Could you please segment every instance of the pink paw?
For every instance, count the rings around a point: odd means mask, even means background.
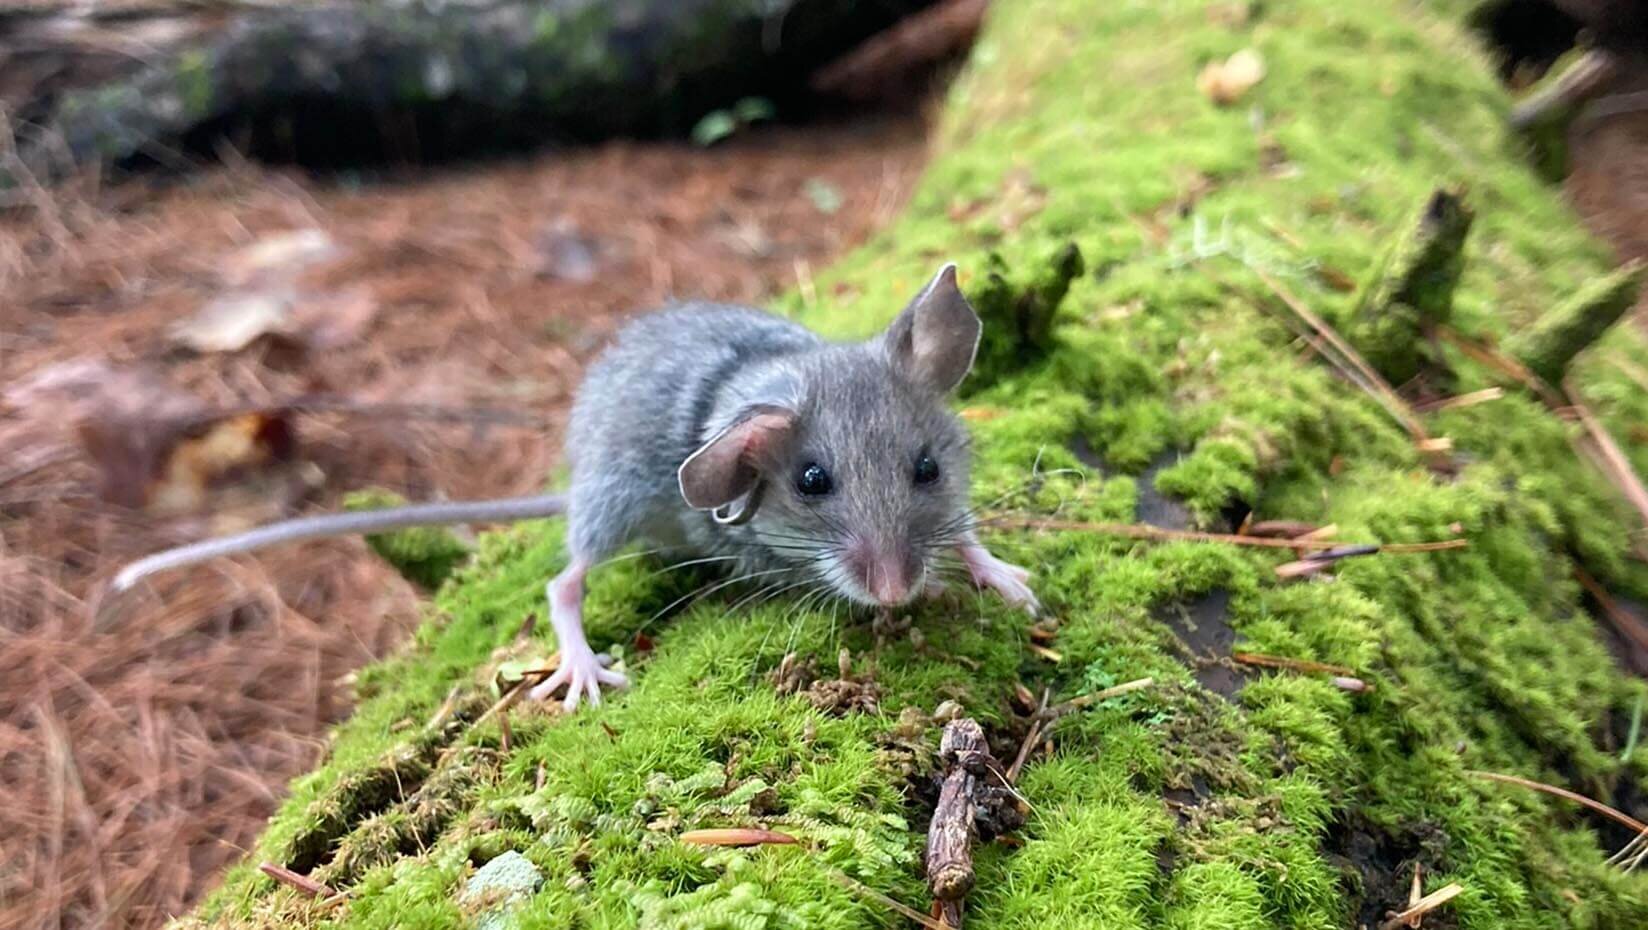
[[[569,712],[576,710],[582,698],[587,695],[592,706],[600,706],[600,685],[618,688],[627,687],[627,679],[623,674],[602,667],[612,661],[605,656],[597,657],[587,646],[563,652],[558,669],[528,693],[532,700],[545,700],[564,684],[568,689],[562,705]]]
[[[1039,602],[1027,583],[1030,573],[1025,569],[998,559],[981,546],[975,544],[961,548],[961,554],[974,582],[979,588],[994,590],[1011,606],[1024,608],[1032,617],[1036,615],[1040,608]]]

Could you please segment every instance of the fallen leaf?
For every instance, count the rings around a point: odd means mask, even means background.
[[[1236,102],[1265,77],[1265,66],[1262,56],[1254,49],[1244,49],[1232,54],[1228,59],[1208,63],[1197,76],[1197,88],[1217,105],[1224,106]]]
[[[330,236],[319,229],[302,229],[267,236],[229,256],[223,263],[222,278],[231,287],[241,289],[259,280],[276,276],[289,276],[306,267],[336,254],[337,250]]]
[[[687,831],[680,836],[682,842],[697,845],[720,846],[744,846],[768,844],[797,844],[798,840],[788,835],[772,831],[752,828],[719,828]]]
[[[172,333],[173,339],[180,344],[201,353],[231,353],[241,350],[263,336],[284,332],[290,325],[291,300],[289,295],[273,293],[251,292],[225,295],[210,302],[193,317],[174,327]]]
[[[204,503],[207,490],[213,482],[234,472],[257,467],[289,456],[295,443],[292,427],[284,414],[261,411],[232,416],[209,424],[197,433],[187,428],[180,430],[181,437],[165,457],[157,478],[148,489],[147,503],[151,508],[166,510],[194,509]]]

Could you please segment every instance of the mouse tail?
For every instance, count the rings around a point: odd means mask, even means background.
[[[126,591],[144,578],[165,571],[272,546],[322,538],[355,535],[370,535],[409,528],[476,523],[504,523],[558,516],[566,511],[567,496],[555,494],[482,501],[443,502],[375,510],[312,516],[283,521],[233,535],[205,540],[159,552],[127,565],[113,578],[112,589],[116,592]]]

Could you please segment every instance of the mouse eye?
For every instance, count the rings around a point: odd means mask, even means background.
[[[833,488],[833,482],[828,472],[821,466],[816,463],[808,463],[802,467],[797,476],[795,484],[798,493],[809,496],[821,496],[829,493]]]
[[[932,483],[940,477],[940,469],[938,463],[928,454],[923,453],[917,460],[914,467],[913,476],[915,483],[923,485]]]

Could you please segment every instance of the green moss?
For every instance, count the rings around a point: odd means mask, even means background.
[[[438,588],[458,565],[470,556],[470,548],[452,530],[442,527],[418,527],[365,537],[368,545],[404,577],[427,589]],[[405,504],[405,499],[387,491],[361,491],[347,496],[343,504],[346,510],[382,509]]]
[[[1148,674],[1162,684],[1064,717],[1052,730],[1052,754],[1033,753],[1020,787],[1033,808],[1017,845],[981,848],[969,927],[1337,928],[1406,900],[1404,866],[1467,888],[1446,910],[1461,928],[1606,928],[1648,924],[1648,879],[1603,864],[1609,850],[1566,803],[1471,778],[1468,769],[1506,771],[1595,792],[1648,774],[1648,753],[1624,763],[1607,730],[1644,692],[1612,665],[1571,576],[1577,562],[1619,593],[1648,596],[1648,570],[1623,556],[1632,526],[1610,487],[1568,446],[1570,427],[1525,394],[1429,417],[1432,432],[1452,438],[1463,469],[1450,477],[1428,471],[1404,432],[1375,402],[1299,350],[1261,270],[1331,319],[1347,320],[1357,299],[1326,286],[1323,265],[1369,281],[1430,191],[1468,180],[1477,220],[1452,293],[1452,326],[1501,343],[1606,270],[1606,255],[1524,161],[1501,125],[1507,100],[1455,21],[1469,5],[1270,3],[1253,23],[1228,28],[1194,2],[1103,5],[1050,0],[995,6],[970,68],[952,89],[935,159],[901,222],[821,276],[819,293],[854,293],[797,315],[834,336],[874,333],[941,260],[957,261],[969,294],[989,293],[987,254],[1028,269],[1072,243],[1104,267],[1070,279],[1036,363],[1001,365],[972,391],[977,504],[1087,520],[1130,520],[1145,467],[1177,451],[1153,482],[1209,524],[1238,502],[1267,517],[1337,524],[1342,539],[1412,542],[1465,535],[1469,549],[1348,560],[1331,583],[1280,583],[1272,570],[1286,555],[1205,544],[1154,544],[1079,532],[985,531],[990,546],[1035,570],[1063,662],[1031,654],[1026,620],[992,599],[956,594],[911,611],[912,633],[878,637],[864,616],[785,597],[752,606],[736,588],[669,607],[713,579],[631,558],[594,572],[585,614],[594,646],[623,651],[634,688],[570,719],[516,709],[512,750],[432,842],[391,862],[363,862],[348,905],[317,924],[456,927],[456,892],[476,862],[514,848],[540,868],[546,882],[518,913],[521,926],[876,927],[895,918],[829,880],[824,863],[918,908],[924,900],[905,781],[916,753],[899,712],[954,700],[991,727],[1003,726],[1015,681],[1066,698]],[[406,654],[360,674],[364,703],[339,731],[328,763],[299,781],[249,861],[273,858],[324,835],[319,858],[376,816],[411,812],[396,791],[364,791],[452,690],[512,639],[562,559],[556,522],[488,534],[437,595],[430,618]],[[1255,669],[1231,699],[1199,689],[1168,618],[1220,591],[1235,648],[1350,666],[1374,689],[1350,695],[1319,677]],[[821,715],[802,698],[778,696],[768,676],[789,651],[829,668],[842,645],[880,688],[880,714]],[[1617,435],[1648,421],[1648,400],[1614,358],[1642,359],[1642,335],[1616,326],[1569,371]],[[1200,64],[1250,45],[1264,53],[1269,73],[1240,110],[1215,108],[1193,86]],[[238,868],[202,913],[252,920],[293,904],[247,866]],[[763,824],[803,838],[803,845],[714,853],[675,841],[685,828]],[[1464,392],[1499,377],[1450,351],[1442,357]],[[441,739],[495,749],[498,727],[453,726]],[[994,205],[973,221],[951,219],[956,203]],[[1385,858],[1349,867],[1362,836]],[[654,648],[629,649],[644,629]],[[1627,451],[1647,471],[1648,448]]]

